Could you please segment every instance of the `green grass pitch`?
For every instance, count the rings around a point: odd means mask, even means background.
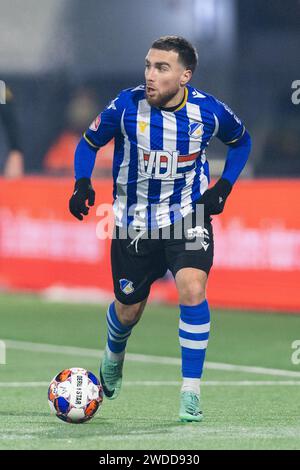
[[[1,339],[7,340],[6,365],[0,365],[0,449],[92,449],[103,450],[120,449],[164,450],[239,449],[300,449],[300,365],[292,365],[292,342],[300,338],[300,316],[279,314],[212,310],[211,333],[207,356],[207,364],[201,389],[204,417],[203,423],[186,424],[178,421],[180,381],[180,350],[178,340],[178,312],[176,307],[153,305],[147,307],[128,344],[129,360],[125,363],[123,387],[119,398],[114,401],[105,400],[100,410],[88,424],[76,425],[63,423],[50,413],[47,401],[47,383],[62,369],[70,367],[85,367],[98,375],[99,361],[96,350],[104,348],[106,336],[105,307],[93,305],[58,303],[47,302],[33,296],[0,294]],[[259,371],[223,369],[214,363],[261,367]],[[137,358],[134,354],[156,356],[149,361],[144,356]],[[269,369],[279,369],[287,372],[281,374]],[[36,343],[48,346],[35,348]],[[74,346],[74,350],[67,350],[66,346]],[[175,359],[162,361],[162,357]],[[288,371],[297,372],[290,376]]]

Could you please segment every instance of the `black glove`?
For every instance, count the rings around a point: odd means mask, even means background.
[[[93,207],[95,200],[95,192],[91,184],[91,180],[88,178],[82,178],[77,180],[74,188],[74,192],[69,202],[69,209],[72,215],[78,219],[83,221],[83,215],[88,215],[89,209],[86,205],[86,200],[88,200],[88,205]]]
[[[212,215],[219,214],[223,211],[225,204],[226,200],[232,189],[231,183],[226,179],[220,178],[212,188],[206,190],[203,194],[198,201],[199,204],[204,204],[205,217]]]

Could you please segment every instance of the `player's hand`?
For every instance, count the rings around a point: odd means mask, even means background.
[[[13,179],[22,177],[24,173],[24,159],[23,155],[20,151],[16,150],[12,150],[9,154],[4,168],[4,175],[6,178]]]
[[[89,206],[93,206],[95,201],[95,192],[91,184],[91,180],[88,178],[82,178],[76,181],[73,194],[69,202],[69,209],[72,215],[78,219],[83,221],[83,215],[88,215],[89,210]],[[88,206],[86,205],[86,201],[88,201]]]
[[[197,203],[201,204],[205,204],[204,205],[205,216],[220,214],[223,210],[225,205],[226,200],[232,189],[231,183],[226,179],[220,178],[212,188],[206,190]]]

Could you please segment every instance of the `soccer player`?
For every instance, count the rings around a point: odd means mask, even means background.
[[[18,178],[23,176],[24,170],[24,157],[21,148],[19,140],[19,136],[18,127],[16,121],[16,114],[14,106],[14,98],[11,90],[7,87],[5,91],[6,99],[5,98],[6,104],[0,105],[0,124],[3,123],[3,128],[7,137],[7,142],[9,147],[9,151],[4,167],[4,176],[8,178]]]
[[[89,213],[89,206],[94,205],[95,195],[90,179],[98,149],[114,138],[115,142],[113,165],[113,207],[115,218],[115,231],[111,247],[111,257],[115,299],[108,308],[107,315],[108,338],[100,369],[100,379],[107,399],[115,399],[120,391],[126,344],[145,307],[152,283],[170,270],[174,277],[178,292],[180,316],[179,329],[182,363],[182,381],[179,416],[182,421],[201,421],[200,384],[210,328],[210,313],[206,295],[206,283],[213,261],[213,248],[212,215],[221,213],[234,184],[246,163],[251,147],[250,137],[244,126],[229,107],[212,96],[189,85],[198,60],[195,48],[184,37],[166,36],[155,41],[148,52],[145,61],[145,84],[121,92],[95,120],[79,142],[75,155],[75,189],[69,205],[71,213],[80,220]],[[218,137],[228,148],[225,166],[221,178],[209,189],[209,168],[205,152],[212,136]],[[179,236],[174,227],[186,220],[190,220]],[[200,225],[197,217],[199,203],[204,210],[204,217]],[[193,245],[188,240],[200,241]],[[170,233],[165,236],[166,227]]]

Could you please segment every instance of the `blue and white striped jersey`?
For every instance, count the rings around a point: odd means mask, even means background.
[[[115,146],[113,164],[114,202],[113,207],[117,226],[125,226],[131,223],[134,228],[154,228],[167,226],[191,212],[199,198],[209,186],[209,167],[205,151],[212,137],[216,136],[226,144],[231,144],[239,140],[245,132],[245,128],[229,107],[212,96],[188,85],[185,89],[184,100],[178,108],[172,111],[164,110],[150,106],[145,97],[145,86],[141,85],[137,87],[122,91],[96,119],[84,135],[85,140],[94,148],[99,148],[115,137]]]

